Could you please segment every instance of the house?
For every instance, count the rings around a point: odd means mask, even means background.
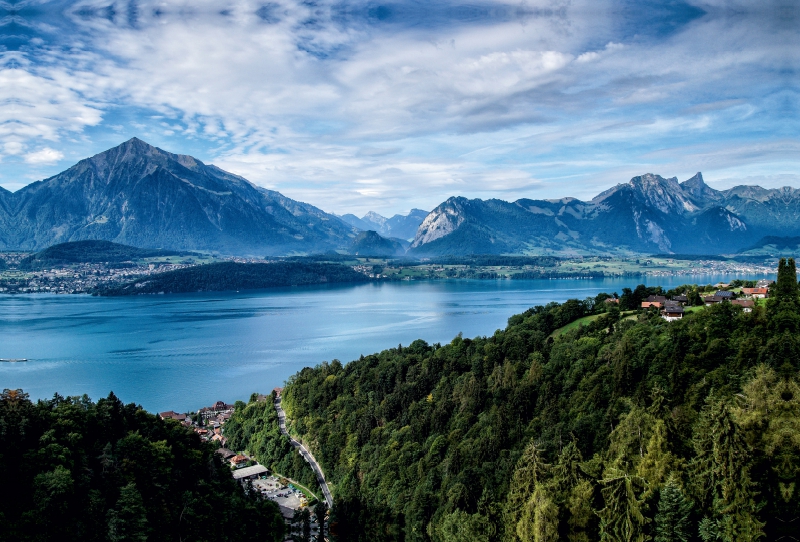
[[[244,467],[249,460],[246,456],[242,455],[237,455],[230,459],[230,463],[236,467],[237,468],[239,468]]]
[[[719,289],[729,288],[730,284],[720,282],[713,286],[716,288]]]
[[[163,420],[168,419],[173,419],[181,422],[185,422],[188,417],[184,414],[180,414],[173,411],[168,411],[159,413],[159,417]]]
[[[619,300],[620,299],[611,297],[612,298],[609,298],[605,299],[604,303],[609,304],[619,304]]]
[[[688,303],[688,299],[687,295],[681,294],[683,295],[679,295],[673,296],[672,301],[682,304],[686,304]]]
[[[231,458],[236,456],[237,454],[231,450],[223,447],[216,450],[215,449],[215,453],[219,454],[222,458],[222,459],[227,461]]]
[[[731,300],[735,298],[735,293],[731,291],[719,290],[714,295],[714,296],[727,300]]]
[[[659,308],[659,309],[663,307],[666,301],[666,296],[650,295],[641,303],[641,308],[645,308],[654,307]]]
[[[747,313],[752,312],[753,307],[755,306],[755,302],[752,300],[748,300],[741,299],[737,300],[730,301],[733,305],[737,305],[743,307],[743,311]]]
[[[234,409],[234,405],[227,404],[222,401],[217,401],[215,404],[209,407],[205,407],[197,411],[199,415],[200,414],[203,419],[207,419],[215,417],[222,413],[231,413]]]
[[[677,320],[682,318],[684,314],[684,309],[680,304],[676,303],[667,303],[662,311],[662,318],[668,321],[672,321]]]
[[[278,399],[279,397],[280,399],[283,388],[279,387],[277,387],[273,389],[273,391],[275,394]]]
[[[704,304],[708,306],[709,305],[718,304],[716,303],[721,303],[724,299],[715,295],[713,296],[707,296],[703,297]]]
[[[756,286],[756,287],[761,288],[767,288],[776,281],[769,279],[761,279],[757,281]]]
[[[742,288],[742,293],[747,296],[754,298],[764,298],[768,297],[768,287],[757,287],[755,288]]]

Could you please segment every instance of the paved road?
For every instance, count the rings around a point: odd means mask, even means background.
[[[281,401],[279,397],[274,404],[278,416],[280,432],[288,437],[292,446],[298,449],[299,453],[311,466],[315,473],[329,509],[333,507],[333,499],[324,476],[323,472],[311,453],[299,442],[294,439],[289,435],[285,424],[286,416],[281,406]]]

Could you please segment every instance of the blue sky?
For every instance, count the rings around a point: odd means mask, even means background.
[[[605,189],[647,171],[684,180],[700,170],[710,185],[720,189],[742,184],[800,187],[800,39],[800,10],[795,2],[554,0],[513,2],[400,0],[381,2],[311,0],[135,2],[26,0],[0,3],[0,185],[13,191],[135,136],[172,152],[189,154],[295,198],[336,213],[376,211],[388,215],[416,208],[431,209],[451,195],[500,199],[576,197],[588,199]]]

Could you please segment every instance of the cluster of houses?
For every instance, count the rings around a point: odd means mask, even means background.
[[[194,420],[185,414],[169,411],[159,413],[160,419],[173,419],[188,427],[192,427],[197,434],[205,441],[209,441],[218,442],[220,446],[224,447],[227,443],[227,439],[223,436],[222,427],[231,416],[234,410],[234,406],[218,400],[214,405],[198,410]]]
[[[759,280],[755,287],[749,288],[742,288],[739,295],[732,291],[724,289],[730,285],[721,283],[714,286],[719,289],[712,295],[702,297],[705,306],[726,302],[743,307],[744,312],[751,312],[755,304],[755,299],[762,299],[768,297],[768,287],[772,280]],[[640,304],[642,308],[654,307],[660,310],[661,315],[665,320],[670,321],[681,319],[685,312],[684,308],[689,301],[686,294],[673,296],[670,300],[665,296],[651,295]]]

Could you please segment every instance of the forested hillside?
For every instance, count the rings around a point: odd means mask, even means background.
[[[179,293],[205,291],[223,291],[257,289],[273,287],[360,282],[365,282],[371,280],[365,274],[357,272],[348,266],[332,263],[312,263],[290,262],[260,263],[219,262],[180,269],[146,276],[125,284],[99,288],[94,294],[105,296],[116,296],[163,293]]]
[[[606,540],[610,541],[775,540],[792,533],[800,515],[800,390],[797,377],[800,360],[800,303],[794,260],[782,261],[769,301],[748,313],[728,303],[707,307],[669,324],[653,311],[625,320],[614,307],[588,325],[550,339],[552,331],[608,304],[575,300],[531,309],[510,319],[507,329],[471,340],[460,336],[447,345],[416,342],[343,364],[336,361],[305,369],[291,378],[283,393],[283,405],[292,422],[291,430],[310,446],[334,487],[333,530],[340,540],[483,541]]]
[[[94,240],[86,240],[57,244],[24,258],[20,263],[21,269],[44,269],[78,263],[114,263],[127,262],[138,259],[185,254],[191,254],[155,249],[145,249],[106,241]]]
[[[251,492],[245,493],[210,445],[203,443],[195,433],[173,420],[162,420],[133,404],[124,405],[112,394],[96,403],[85,397],[59,397],[34,403],[21,391],[5,390],[0,397],[0,478],[4,482],[0,498],[0,541],[101,541],[105,542],[184,541],[230,542],[283,540],[284,524],[277,505]]]

